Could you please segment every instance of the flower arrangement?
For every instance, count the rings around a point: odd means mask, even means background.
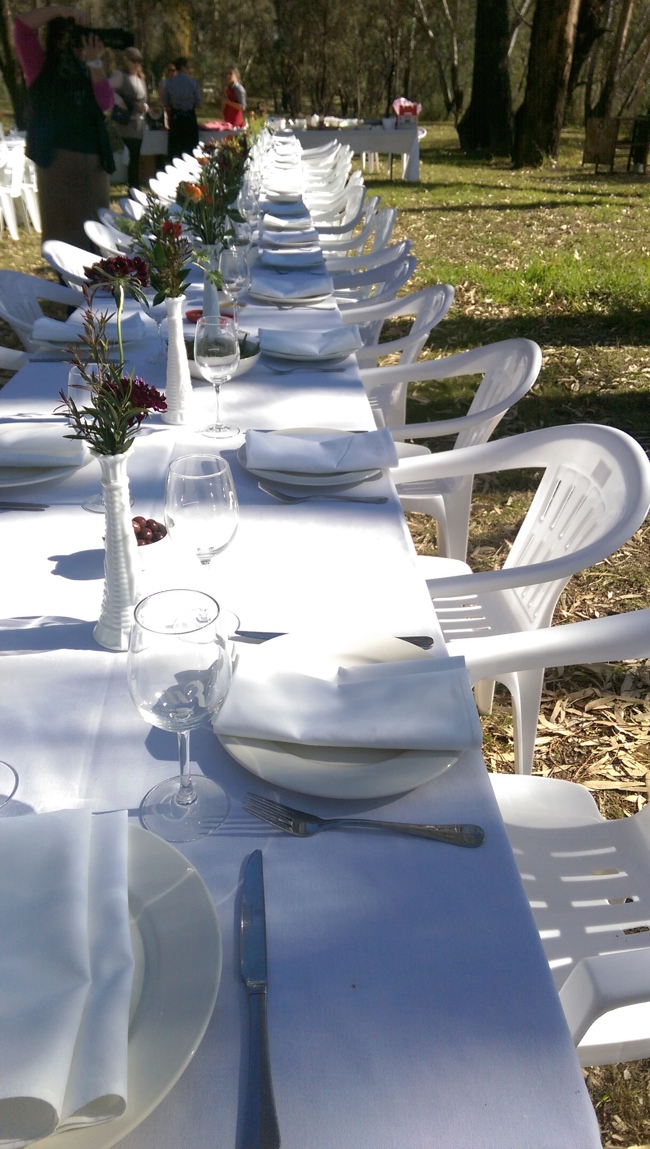
[[[122,337],[122,317],[125,294],[145,302],[143,290],[149,283],[147,264],[139,257],[132,258],[119,256],[103,260],[85,270],[91,283],[84,293],[87,305],[83,318],[82,344],[86,349],[85,355],[76,350],[72,358],[89,396],[88,403],[80,408],[74,398],[60,391],[61,403],[57,410],[67,414],[72,431],[68,438],[85,440],[96,454],[107,456],[119,455],[128,451],[142,422],[152,410],[166,411],[166,400],[162,394],[139,377],[125,373]],[[94,296],[100,287],[110,291],[116,302],[116,320],[119,355],[119,362],[111,362],[106,328],[111,314],[93,310]]]
[[[204,153],[199,159],[201,170],[197,182],[181,181],[177,193],[177,201],[183,208],[182,218],[199,243],[210,246],[217,244],[223,245],[230,230],[229,216],[233,219],[241,219],[233,204],[237,197],[249,152],[248,138],[242,133],[226,137],[221,143],[205,144]]]
[[[184,293],[185,283],[190,270],[190,261],[193,253],[191,243],[183,234],[182,222],[172,218],[167,207],[151,194],[147,199],[147,206],[144,214],[138,224],[134,239],[134,248],[140,259],[147,263],[151,286],[155,291],[154,304],[161,303],[164,299],[178,297]]]

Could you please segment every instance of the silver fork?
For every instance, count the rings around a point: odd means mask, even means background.
[[[469,824],[428,825],[350,818],[326,819],[295,809],[259,795],[248,792],[243,799],[243,808],[246,812],[291,835],[305,837],[333,828],[361,828],[387,830],[472,848],[480,846],[484,842],[485,832],[480,826]]]

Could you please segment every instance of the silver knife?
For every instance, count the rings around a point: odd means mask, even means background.
[[[239,641],[252,644],[260,644],[272,639],[282,637],[288,632],[280,632],[253,630],[247,630],[239,628],[229,636],[232,641]],[[434,644],[434,638],[428,635],[405,635],[399,636],[400,640],[408,642],[425,650],[430,649]]]
[[[266,1013],[267,979],[266,934],[262,854],[257,849],[249,857],[244,875],[240,922],[240,974],[246,986],[249,1004],[250,1028],[248,1078],[240,1145],[240,1149],[279,1149],[281,1142],[272,1086]]]

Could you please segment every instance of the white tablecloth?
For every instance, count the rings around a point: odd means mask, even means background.
[[[415,839],[337,832],[302,841],[271,832],[241,811],[244,791],[275,792],[232,761],[206,727],[192,734],[192,767],[219,780],[231,799],[231,814],[217,836],[182,848],[204,878],[215,901],[224,936],[224,970],[216,1010],[198,1054],[178,1084],[150,1117],[123,1142],[125,1149],[210,1149],[235,1146],[245,1081],[247,1017],[245,995],[238,973],[238,898],[243,865],[253,848],[264,852],[268,923],[270,1048],[283,1149],[596,1149],[600,1142],[594,1114],[479,752],[467,753],[442,777],[399,799],[346,803],[345,811],[410,820],[478,822],[487,832],[480,850],[466,850]],[[1,753],[20,771],[19,803],[38,811],[89,802],[99,809],[127,806],[134,820],[144,792],[175,769],[176,739],[143,723],[130,699],[125,681],[125,655],[103,652],[91,639],[102,591],[102,517],[83,512],[78,502],[100,485],[94,462],[65,481],[0,491],[0,496],[49,502],[45,513],[0,512],[3,561],[0,570]],[[445,656],[429,597],[417,573],[408,532],[388,478],[368,484],[389,496],[386,505],[316,503],[288,506],[270,500],[236,461],[236,441],[226,445],[242,505],[241,522],[233,543],[211,566],[206,583],[250,630],[366,624],[391,634],[432,633]],[[374,423],[353,364],[338,373],[275,376],[261,364],[222,389],[224,417],[244,428],[313,425],[369,429]],[[215,447],[192,431],[153,424],[139,435],[129,466],[135,512],[162,518],[163,479],[171,453]],[[30,363],[5,387],[0,403],[2,419],[49,413],[68,370],[65,365]],[[182,567],[197,581],[202,573],[173,562],[171,542],[143,549],[143,587],[173,583]],[[337,311],[249,308],[243,312],[247,325],[338,323]],[[278,792],[323,815],[339,812],[340,803]],[[211,412],[212,394],[198,384],[196,427],[204,425]],[[161,367],[140,364],[150,382],[161,383]]]
[[[350,146],[356,155],[363,152],[374,153],[404,155],[408,156],[404,177],[408,181],[416,183],[419,179],[419,139],[417,127],[394,129],[385,129],[381,127],[369,128],[327,129],[309,129],[294,132],[304,149],[320,146],[334,139]]]

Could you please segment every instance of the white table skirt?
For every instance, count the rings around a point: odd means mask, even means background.
[[[350,146],[356,155],[364,152],[408,156],[404,177],[408,181],[416,183],[419,179],[419,139],[417,126],[413,128],[387,129],[380,127],[370,128],[328,129],[309,129],[294,132],[304,149],[320,146],[334,139]]]
[[[236,913],[243,862],[255,847],[264,851],[268,922],[270,1045],[283,1149],[569,1149],[597,1149],[598,1127],[479,752],[466,755],[442,777],[399,799],[348,803],[344,809],[371,815],[381,809],[402,820],[475,821],[486,827],[486,844],[476,852],[403,837],[330,833],[305,842],[274,833],[242,812],[241,797],[248,788],[274,792],[232,761],[207,728],[192,734],[192,767],[218,779],[233,802],[230,815],[217,837],[182,848],[205,879],[216,904],[224,936],[224,970],[215,1015],[193,1063],[158,1109],[123,1142],[125,1149],[171,1149],[190,1143],[198,1149],[235,1145],[245,1074],[247,1018],[244,990],[238,975]],[[0,497],[46,500],[53,505],[43,514],[1,513],[0,628],[2,755],[20,771],[19,802],[38,811],[90,801],[96,809],[128,806],[133,819],[145,790],[175,769],[176,739],[142,722],[127,692],[124,655],[101,651],[91,639],[102,588],[102,519],[80,509],[79,500],[99,487],[95,462],[64,481],[0,492]],[[207,579],[218,597],[241,614],[244,627],[268,629],[364,622],[389,633],[438,633],[429,597],[415,569],[412,546],[388,478],[376,481],[390,498],[385,506],[322,504],[283,506],[262,494],[228,449],[242,503],[241,524],[230,548],[214,560]],[[310,425],[372,427],[372,417],[353,366],[337,376],[279,377],[260,367],[223,389],[224,415],[246,426]],[[161,518],[164,474],[170,455],[215,446],[192,430],[152,427],[141,434],[129,462],[135,511]],[[0,401],[1,418],[49,412],[68,371],[63,364],[29,364],[6,386]],[[176,579],[171,542],[143,549],[143,582],[149,587]],[[337,323],[335,311],[289,312],[251,307],[244,310],[249,324]],[[338,812],[338,803],[277,792],[322,814]],[[213,397],[198,384],[197,428],[204,424]],[[159,368],[142,364],[150,382],[160,382]]]

